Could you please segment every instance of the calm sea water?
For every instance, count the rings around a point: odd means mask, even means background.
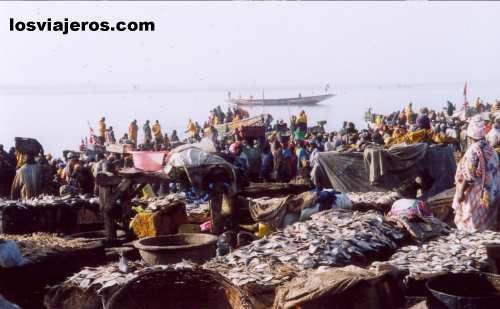
[[[165,92],[155,91],[117,92],[101,94],[80,94],[59,92],[53,93],[42,93],[34,91],[14,91],[0,90],[0,142],[7,148],[13,145],[15,136],[30,137],[37,138],[48,152],[58,155],[65,149],[77,149],[81,139],[88,135],[88,121],[96,130],[98,118],[105,115],[107,125],[113,126],[117,140],[127,131],[130,120],[137,119],[141,127],[147,118],[151,121],[159,120],[163,130],[169,133],[176,128],[182,137],[189,117],[201,124],[207,119],[210,110],[218,105],[227,110],[227,91],[207,91]],[[352,121],[359,127],[363,126],[363,114],[370,106],[376,113],[387,113],[402,109],[409,101],[413,102],[416,109],[426,106],[432,108],[441,110],[447,100],[461,104],[463,100],[463,84],[443,84],[437,85],[349,87],[330,89],[336,96],[314,107],[258,107],[249,109],[251,115],[257,115],[264,112],[272,114],[274,118],[287,120],[302,109],[308,113],[310,123],[327,119],[327,128],[331,130],[338,129],[344,120]],[[486,84],[469,84],[469,101],[479,96],[486,101],[492,101],[500,98],[500,87],[492,83]],[[281,90],[266,90],[265,98],[296,97],[300,91]],[[251,92],[232,90],[233,96],[240,94],[248,97]],[[302,96],[312,95],[313,91],[301,91]],[[254,97],[261,97],[261,91],[253,91]],[[319,90],[313,94],[320,94]]]

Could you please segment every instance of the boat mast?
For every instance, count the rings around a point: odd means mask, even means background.
[[[262,114],[264,114],[265,110],[265,100],[264,102],[265,98],[264,89],[262,91]]]

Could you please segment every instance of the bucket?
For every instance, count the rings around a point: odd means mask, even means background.
[[[485,246],[489,262],[490,262],[491,272],[496,274],[500,274],[500,243],[486,243]]]
[[[245,292],[233,285],[230,281],[219,274],[213,271],[202,269],[169,269],[144,274],[130,281],[117,291],[111,298],[106,308],[111,309],[161,309],[165,308],[188,309],[252,309],[253,306]]]
[[[190,260],[195,262],[202,263],[216,256],[216,249],[217,237],[213,235],[198,233],[186,233],[143,238],[134,242],[134,246],[138,249],[143,260],[148,263],[153,265],[160,264],[172,264],[180,262],[183,260]]]
[[[492,274],[482,273],[466,273],[452,274],[450,273],[437,276],[429,280],[425,285],[431,294],[428,299],[428,305],[429,309],[472,309],[499,308],[500,302],[500,276]]]
[[[156,172],[162,170],[163,166],[163,162],[166,152],[162,151],[155,152],[153,151],[134,151],[130,153],[132,153],[134,165],[135,168],[142,170],[146,172]]]

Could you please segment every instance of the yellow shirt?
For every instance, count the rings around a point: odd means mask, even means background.
[[[161,137],[162,135],[161,131],[161,127],[159,123],[155,123],[152,127],[152,131],[155,137]]]
[[[195,124],[193,123],[195,122],[189,121],[188,124],[188,131],[191,135],[192,136],[196,135],[197,129]]]
[[[130,140],[134,141],[135,143],[137,140],[138,126],[136,124],[132,123],[129,126],[129,136]]]
[[[105,121],[99,121],[99,135],[100,137],[104,137],[105,136],[106,126]]]
[[[297,118],[296,122],[299,123],[307,123],[307,116],[304,112],[304,114],[299,115]]]

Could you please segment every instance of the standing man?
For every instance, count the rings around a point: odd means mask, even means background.
[[[99,122],[98,127],[99,134],[98,139],[99,137],[99,143],[100,145],[104,145],[105,139],[106,130],[105,117],[102,117]]]
[[[412,104],[412,102],[410,102],[405,108],[405,112],[407,123],[408,124],[413,124],[414,122],[414,114]]]
[[[173,130],[170,138],[170,142],[173,143],[179,142],[179,138],[177,134],[177,131],[175,130]]]
[[[452,116],[456,108],[455,107],[452,102],[448,101],[447,102],[447,114],[450,118]]]
[[[163,139],[163,144],[165,149],[170,149],[171,144],[170,141],[169,137],[167,133],[165,133]]]
[[[150,143],[152,139],[151,130],[149,120],[146,120],[146,122],[143,127],[144,133],[144,143],[145,145],[150,144]]]
[[[113,128],[111,125],[106,131],[106,142],[110,144],[114,144],[116,143],[116,139],[114,133]]]
[[[43,173],[42,168],[39,164],[35,162],[33,154],[26,154],[25,164],[17,170],[12,186],[11,191],[11,199],[15,200],[19,198],[23,199],[28,199],[37,196],[42,193],[43,189]]]
[[[197,128],[196,124],[190,119],[189,118],[186,133],[189,133],[189,138],[191,138],[193,143],[193,140],[196,140]]]
[[[163,142],[163,138],[161,130],[161,127],[158,120],[157,119],[152,127],[152,130],[155,141],[156,144],[161,145]]]
[[[134,147],[137,147],[137,137],[138,129],[137,120],[133,120],[129,125],[128,131],[129,129],[129,135],[128,133],[129,138],[132,142],[134,145]]]
[[[500,149],[500,116],[495,119],[494,126],[487,135],[486,138],[487,142],[498,152]]]

